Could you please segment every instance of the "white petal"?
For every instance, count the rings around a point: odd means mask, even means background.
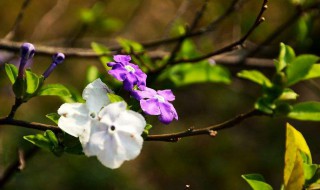
[[[103,108],[99,113],[99,118],[101,118],[101,120],[100,121],[108,125],[113,122],[119,117],[120,113],[121,113],[126,110],[126,103],[123,101],[119,102],[112,103]]]
[[[123,152],[123,151],[118,149],[121,148],[118,146],[119,142],[119,140],[117,137],[117,135],[107,135],[110,136],[106,139],[104,149],[97,155],[98,159],[101,163],[107,167],[112,168],[110,169],[115,169],[121,166],[121,165],[125,160],[121,158],[121,156],[122,154],[119,155],[119,152]]]
[[[78,103],[64,103],[58,110],[58,114],[61,115],[61,116],[58,122],[58,126],[64,131],[69,134],[75,137],[78,137],[83,135],[84,131],[90,129],[90,119],[88,115],[88,110],[85,105],[86,104]]]
[[[83,152],[84,152],[86,156],[92,156],[97,155],[102,151],[104,150],[104,145],[105,141],[108,141],[109,136],[108,136],[106,131],[98,131],[91,134],[89,142],[85,145],[87,146],[83,147]]]
[[[124,150],[123,155],[117,159],[130,160],[131,160],[135,158],[140,154],[142,147],[143,141],[143,137],[142,139],[141,134],[137,134],[129,133],[121,131],[118,131],[119,142],[120,142],[119,146],[122,146]]]
[[[126,110],[122,112],[121,113],[114,123],[114,125],[118,131],[122,131],[130,133],[136,133],[137,135],[141,135],[146,125],[146,122],[144,117],[140,114],[136,112],[130,110]]]
[[[87,85],[83,92],[82,96],[86,101],[87,106],[91,113],[92,112],[98,113],[102,107],[108,105],[110,102],[109,97],[108,99],[107,93],[113,93],[112,90],[109,89],[107,85],[102,82],[99,78]]]

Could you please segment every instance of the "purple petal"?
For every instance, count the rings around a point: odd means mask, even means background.
[[[128,91],[132,91],[133,88],[137,81],[137,80],[134,74],[128,73],[127,72],[126,79],[123,81],[124,89]]]
[[[115,69],[113,67],[113,69],[108,71],[108,73],[114,77],[118,80],[120,81],[124,81],[126,79],[126,75],[127,73],[126,69],[122,67],[119,67]]]
[[[112,67],[118,64],[119,63],[114,62],[111,62],[107,63],[108,68],[109,67]]]
[[[124,63],[128,63],[131,59],[132,58],[128,55],[116,55],[112,57],[114,58],[113,59],[117,62]]]
[[[160,96],[164,97],[167,101],[171,101],[175,100],[175,96],[174,95],[170,89],[165,89],[167,90],[158,90],[157,92]]]
[[[169,103],[159,103],[159,107],[161,112],[161,116],[160,114],[159,119],[162,123],[167,124],[169,124],[173,120],[175,116],[174,115],[175,109],[173,112],[171,104]]]
[[[146,89],[142,91],[136,90],[132,91],[132,96],[138,100],[144,99],[146,98],[150,99],[148,98],[152,98],[156,95],[156,91],[147,87],[144,88]]]
[[[160,111],[159,107],[158,102],[157,100],[152,98],[152,99],[145,100],[141,100],[140,103],[141,108],[146,114],[151,115],[160,115],[161,112]]]

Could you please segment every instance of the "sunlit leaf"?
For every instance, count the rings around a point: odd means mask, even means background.
[[[320,121],[320,102],[304,102],[300,103],[293,105],[291,112],[288,115],[288,117],[299,120],[318,121]]]
[[[29,94],[33,94],[38,89],[40,82],[40,78],[34,73],[29,70],[27,70],[25,71],[26,75],[26,84],[27,84],[26,88],[26,92]]]
[[[280,47],[279,60],[277,61],[275,61],[275,65],[277,72],[279,72],[284,69],[287,65],[293,61],[295,57],[295,53],[293,49],[289,46],[284,44],[285,43],[280,43]]]
[[[109,56],[105,56],[109,54],[110,54],[110,50],[105,46],[101,44],[93,42],[91,43],[91,47],[95,53],[96,52],[99,55],[104,55],[99,57],[102,64],[105,69],[108,70],[111,68],[106,65],[107,63],[112,61],[112,58]]]
[[[311,180],[312,178],[316,173],[316,172],[318,169],[319,168],[317,164],[305,164],[304,162],[303,166],[304,168],[304,172],[305,180]]]
[[[87,69],[86,78],[86,83],[90,83],[94,81],[95,79],[99,78],[99,71],[97,67],[93,65],[92,65]]]
[[[170,68],[164,73],[160,76],[160,80],[167,78],[173,82],[176,86],[183,86],[192,84],[196,83],[213,82],[218,82],[228,84],[231,82],[230,75],[229,71],[223,67],[222,66],[210,64],[209,62],[200,62],[202,63],[193,64],[189,63],[176,65]]]
[[[292,89],[287,88],[285,89],[284,90],[278,99],[279,100],[296,100],[299,95],[292,90]]]
[[[318,59],[318,57],[313,55],[302,55],[300,56],[299,56],[295,59],[288,65],[286,70],[287,78],[287,85],[290,86],[298,82],[304,78],[309,72],[309,71],[312,67],[312,66]]]
[[[264,85],[268,87],[270,87],[272,84],[268,78],[262,73],[260,71],[254,70],[242,70],[241,72],[237,73],[237,76],[241,78],[247,79],[260,85]]]
[[[52,96],[67,97],[71,97],[71,94],[69,90],[64,86],[60,84],[49,84],[44,86],[40,89],[39,94],[41,96]]]
[[[307,80],[312,78],[316,78],[320,77],[320,64],[313,64],[307,75],[303,78],[303,80]]]
[[[250,185],[253,190],[271,190],[273,189],[270,185],[266,183],[262,175],[258,174],[247,174],[245,175],[241,175],[242,178],[246,180],[249,185]]]
[[[143,47],[140,43],[130,40],[122,38],[117,38],[117,40],[120,45],[124,50],[125,52],[130,53],[131,53],[132,50],[137,53],[138,52],[139,52],[143,51]]]
[[[56,113],[50,113],[45,116],[56,124],[58,124],[58,121],[60,117],[60,115]]]
[[[124,101],[122,97],[112,93],[107,93],[107,95],[111,103],[117,102]]]
[[[305,179],[304,174],[304,168],[303,163],[308,164],[312,164],[312,159],[310,151],[308,146],[302,134],[289,124],[287,124],[286,129],[286,147],[285,158],[284,179],[284,183],[285,189],[301,189],[304,184]],[[302,155],[302,154],[306,156],[303,160]]]
[[[16,79],[18,75],[18,69],[15,65],[11,64],[5,64],[5,70],[8,77],[11,83],[14,84]]]

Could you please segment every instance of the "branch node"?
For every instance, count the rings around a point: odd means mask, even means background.
[[[208,130],[209,136],[214,137],[217,135],[217,131],[212,130]]]

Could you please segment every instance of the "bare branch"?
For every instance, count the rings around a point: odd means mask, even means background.
[[[18,16],[17,16],[13,26],[11,30],[4,38],[4,39],[9,40],[13,39],[13,37],[14,37],[19,26],[22,20],[26,9],[30,2],[30,0],[24,0],[24,1],[19,12]]]

